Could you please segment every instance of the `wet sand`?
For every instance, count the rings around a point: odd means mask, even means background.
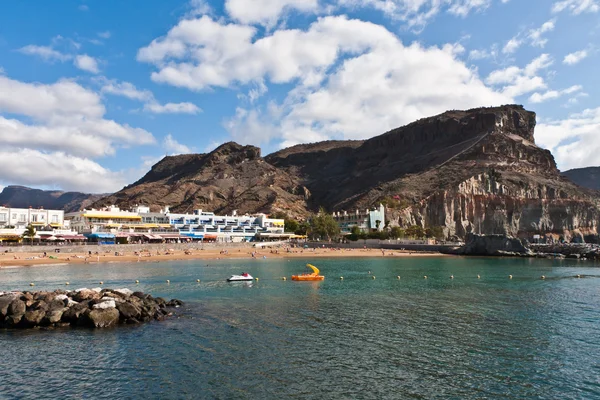
[[[289,252],[284,248],[275,250],[267,249],[258,249],[251,247],[229,249],[190,249],[186,251],[182,250],[143,252],[137,254],[125,251],[116,256],[114,252],[100,252],[91,256],[84,252],[62,253],[48,253],[45,258],[41,252],[23,253],[0,253],[0,268],[5,268],[21,266],[49,265],[54,264],[69,264],[119,262],[155,262],[179,260],[211,260],[220,259],[307,258],[338,257],[416,257],[447,256],[437,252],[424,252],[372,249],[333,249],[323,248],[311,249],[291,248]]]

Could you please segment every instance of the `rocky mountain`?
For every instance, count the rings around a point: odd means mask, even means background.
[[[191,154],[166,157],[152,167],[150,171],[138,181],[116,193],[97,202],[96,206],[115,204],[125,207],[130,207],[140,204],[148,205],[155,209],[168,205],[173,212],[190,212],[198,208],[219,213],[230,213],[236,209],[239,213],[270,212],[276,210],[287,210],[296,215],[305,214],[307,209],[306,199],[310,195],[299,179],[269,164],[261,157],[259,148],[252,146],[243,146],[229,141],[208,154]]]
[[[498,107],[446,112],[437,116],[426,118],[364,141],[329,141],[290,147],[261,158],[259,148],[227,143],[210,153],[167,157],[154,166],[141,180],[102,200],[96,205],[112,203],[128,206],[138,203],[154,206],[171,205],[172,209],[183,212],[198,208],[219,212],[267,212],[285,210],[294,215],[304,215],[321,207],[336,211],[370,207],[382,202],[387,206],[386,223],[391,226],[420,225],[424,227],[443,226],[446,235],[464,237],[468,233],[494,233],[526,236],[533,233],[552,233],[564,235],[597,233],[600,218],[599,193],[576,185],[560,175],[551,152],[535,145],[534,132],[536,123],[535,114],[516,104]]]
[[[585,168],[572,169],[567,171],[562,172],[562,175],[565,176],[572,181],[580,186],[596,190],[600,190],[600,167],[589,167]]]
[[[27,208],[30,206],[36,208],[43,207],[47,209],[53,209],[64,210],[68,212],[76,211],[89,206],[106,195],[100,194],[90,194],[78,192],[69,192],[46,190],[35,189],[22,186],[7,186],[0,193],[0,205],[18,208]]]

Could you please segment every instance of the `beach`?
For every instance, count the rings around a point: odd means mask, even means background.
[[[91,254],[81,251],[77,252],[61,253],[26,252],[20,253],[6,252],[0,253],[0,268],[27,266],[59,264],[87,264],[113,262],[160,262],[180,260],[212,260],[235,259],[296,258],[349,257],[417,257],[447,256],[437,252],[422,252],[395,250],[368,249],[360,248],[352,249],[322,248],[298,248],[258,249],[250,246],[238,248],[214,248],[202,249],[192,248],[184,250],[178,249],[142,251],[107,251],[100,248]]]

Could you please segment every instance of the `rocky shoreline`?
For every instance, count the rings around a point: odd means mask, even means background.
[[[600,260],[600,246],[589,244],[558,243],[556,244],[546,245],[530,244],[520,239],[505,235],[495,234],[488,235],[468,234],[466,238],[466,242],[464,246],[449,251],[448,253],[458,255],[487,256],[502,256],[519,257],[542,258],[565,258],[587,260]]]
[[[169,309],[175,308],[183,305],[182,301],[174,299],[167,301],[160,297],[156,297],[140,292],[134,292],[126,288],[120,289],[82,288],[73,291],[57,290],[52,292],[42,291],[31,292],[27,291],[19,292],[0,292],[0,328],[6,328],[27,329],[45,327],[70,327],[107,328],[122,324],[138,324],[156,320],[162,320],[173,314]]]

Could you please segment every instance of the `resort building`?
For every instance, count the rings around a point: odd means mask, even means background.
[[[56,228],[60,228],[64,226],[64,211],[60,210],[48,210],[41,208],[37,209],[31,208],[16,208],[0,207],[0,227],[6,227],[10,226],[16,228],[21,227],[25,227],[29,225],[38,226],[51,226]]]
[[[143,206],[136,206],[130,211],[121,210],[114,205],[100,210],[92,209],[66,214],[65,219],[70,222],[71,228],[84,235],[91,241],[103,243],[125,243],[130,242],[168,240],[186,241],[191,240],[201,240],[234,242],[260,240],[285,239],[294,235],[284,233],[284,220],[268,218],[264,213],[255,216],[245,215],[238,215],[235,211],[230,215],[216,215],[212,212],[207,212],[200,209],[194,210],[192,214],[170,212],[169,207],[165,207],[158,212],[151,212],[149,207]]]
[[[350,234],[353,227],[356,226],[363,232],[367,232],[382,231],[385,224],[385,208],[381,203],[379,207],[372,210],[367,209],[363,211],[358,209],[354,212],[350,212],[342,211],[333,213],[333,217],[339,225],[342,234]]]
[[[69,229],[69,222],[64,219],[64,210],[48,210],[41,208],[37,209],[31,208],[16,208],[0,207],[0,243],[15,242],[23,242],[23,235],[29,225],[33,226],[35,230],[35,236],[26,240],[39,241],[79,241],[84,240],[86,238]]]

